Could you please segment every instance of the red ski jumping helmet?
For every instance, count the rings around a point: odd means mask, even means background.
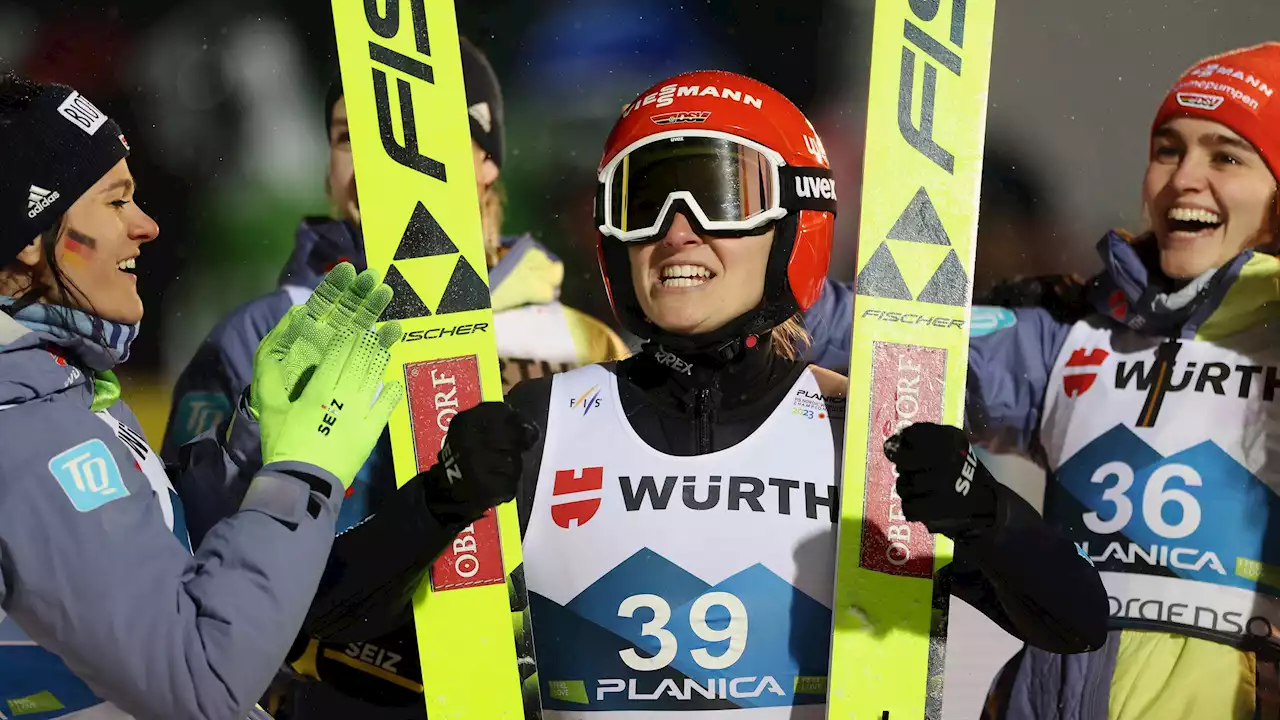
[[[631,333],[676,349],[694,349],[765,333],[816,302],[828,271],[836,212],[836,189],[825,150],[811,123],[786,97],[761,82],[725,71],[699,71],[681,74],[652,86],[626,106],[608,138],[599,167],[595,208],[600,266],[615,315]],[[761,304],[720,330],[697,338],[681,337],[661,330],[646,318],[634,293],[627,244],[657,241],[667,234],[676,213],[682,213],[700,234],[722,237],[741,237],[775,231]]]

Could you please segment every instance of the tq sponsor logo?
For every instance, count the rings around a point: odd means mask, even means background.
[[[1105,349],[1097,348],[1090,349],[1080,348],[1074,350],[1065,365],[1062,382],[1064,392],[1067,397],[1075,398],[1081,396],[1092,387],[1098,377],[1098,370],[1110,355]]]

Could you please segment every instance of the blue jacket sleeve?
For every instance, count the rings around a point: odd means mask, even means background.
[[[1071,325],[1056,321],[1047,310],[1032,307],[1015,309],[975,305],[971,312],[966,421],[975,441],[992,451],[1014,450],[1027,451],[1034,439],[1051,371]],[[853,283],[837,283],[828,277],[818,301],[804,314],[805,325],[812,339],[805,358],[810,362],[847,375],[853,322]]]
[[[55,400],[0,411],[0,436],[6,440],[0,458],[0,607],[35,641],[58,656],[99,695],[135,717],[243,719],[275,675],[298,632],[331,548],[342,487],[338,480],[319,468],[301,463],[275,463],[258,470],[236,512],[212,528],[192,557],[169,529],[147,477],[106,424],[81,407]]]
[[[285,291],[278,291],[241,306],[218,323],[199,347],[192,359],[179,377],[174,390],[170,416],[162,446],[161,455],[167,463],[179,463],[179,448],[206,432],[224,427],[235,409],[241,393],[252,381],[253,357],[261,341],[288,311],[292,303]]]
[[[1037,307],[1012,309],[974,305],[971,316],[966,393],[966,424],[974,442],[993,452],[1028,451],[1035,441],[1050,375],[1071,326],[1057,321],[1045,310]]]
[[[837,282],[827,278],[819,298],[811,308],[804,313],[804,324],[811,337],[811,341],[804,358],[811,363],[847,376],[851,350],[851,334],[853,306],[853,284]]]

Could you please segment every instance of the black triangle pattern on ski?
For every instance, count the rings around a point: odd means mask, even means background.
[[[925,188],[921,186],[907,207],[896,221],[886,237],[890,239],[946,246],[952,245],[936,210]]]
[[[916,300],[921,302],[962,307],[966,306],[969,286],[969,280],[954,248],[948,254]]]
[[[856,279],[856,293],[860,295],[909,301],[913,299],[907,286],[888,247],[887,240],[882,242]]]
[[[465,256],[459,255],[458,260],[440,303],[437,308],[437,315],[489,308],[490,304],[489,288],[487,286],[467,260]]]
[[[392,260],[402,260],[458,253],[458,249],[420,200],[416,205]]]
[[[393,264],[389,269],[383,281],[387,285],[393,290],[393,297],[379,319],[380,323],[391,320],[402,320],[430,316],[431,312]]]

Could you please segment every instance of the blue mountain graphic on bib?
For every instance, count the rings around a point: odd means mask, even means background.
[[[0,713],[14,718],[13,709],[24,710],[22,699],[48,692],[56,701],[56,706],[40,712],[28,711],[19,715],[25,720],[40,720],[61,716],[73,711],[102,703],[87,686],[70,672],[58,656],[34,644],[10,644],[32,642],[10,617],[5,617],[0,623],[0,650],[3,654],[2,672],[0,672]]]
[[[826,678],[831,628],[831,611],[759,563],[751,566],[713,586],[645,547],[608,572],[563,607],[535,592],[529,592],[544,705],[547,709],[660,711],[795,705],[825,703],[825,692],[796,691],[796,678]],[[668,664],[656,670],[637,670],[627,665],[618,653],[631,648],[641,658],[653,658],[663,650],[674,645],[674,655]],[[740,656],[725,668],[716,661],[731,652],[731,639],[709,640],[702,638],[732,626],[746,629],[739,634]],[[577,682],[585,696],[569,699],[550,691],[551,685]],[[737,603],[745,610],[745,617],[731,618],[729,604]],[[619,610],[629,599],[635,610],[625,617]],[[659,614],[670,614],[660,626],[649,627]]]
[[[1280,588],[1280,531],[1268,533],[1269,518],[1280,518],[1280,499],[1267,485],[1210,440],[1165,457],[1121,423],[1101,435],[1060,466],[1046,492],[1046,517],[1075,541],[1084,543],[1100,570],[1173,576],[1254,590],[1260,585]],[[1090,512],[1097,514],[1091,521],[1084,517]],[[1261,563],[1279,567],[1268,571]]]

